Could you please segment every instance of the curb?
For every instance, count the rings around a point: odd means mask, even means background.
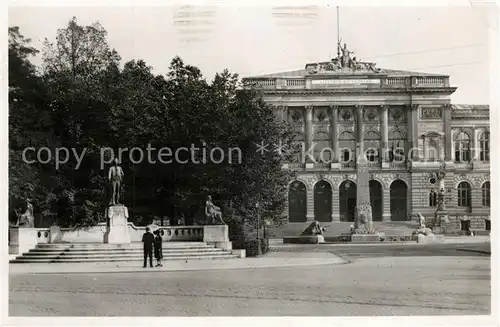
[[[484,254],[491,255],[491,251],[486,251],[470,249],[466,249],[458,248],[457,251],[469,252],[478,253]]]
[[[139,273],[143,272],[148,273],[166,273],[171,272],[194,271],[228,270],[249,269],[277,268],[296,267],[349,264],[351,262],[337,255],[332,253],[336,258],[330,258],[309,260],[301,258],[301,262],[286,262],[286,260],[272,259],[274,260],[283,262],[274,264],[270,262],[261,264],[251,265],[235,265],[223,266],[201,267],[165,267],[158,269],[137,267],[105,267],[101,268],[97,267],[89,267],[89,269],[76,269],[72,271],[56,270],[59,267],[54,267],[54,270],[48,272],[48,269],[40,271],[33,270],[17,271],[12,272],[12,269],[9,269],[9,274],[15,275],[38,274],[100,274],[123,273]]]

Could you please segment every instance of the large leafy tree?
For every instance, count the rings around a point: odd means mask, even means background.
[[[133,162],[126,151],[121,163],[125,171],[125,204],[131,208],[132,220],[140,216],[150,216],[143,223],[148,223],[153,216],[185,216],[188,223],[195,223],[202,212],[205,198],[209,193],[240,224],[254,225],[257,215],[256,202],[260,203],[260,217],[279,223],[284,217],[286,187],[290,176],[280,168],[285,157],[274,149],[274,144],[290,145],[290,129],[276,118],[272,107],[265,103],[256,91],[242,88],[236,75],[224,70],[210,82],[205,79],[198,68],[187,64],[177,57],[172,60],[169,73],[163,76],[154,74],[151,68],[142,60],[131,60],[120,69],[118,54],[107,45],[105,30],[98,23],[81,27],[73,17],[66,28],[59,30],[55,43],[47,41],[43,52],[43,76],[36,76],[34,67],[27,61],[27,55],[36,52],[19,36],[13,35],[12,49],[18,52],[11,60],[18,60],[11,80],[25,95],[40,91],[43,96],[21,106],[11,101],[18,115],[12,119],[23,122],[21,131],[11,124],[11,151],[19,147],[15,142],[27,144],[30,137],[40,143],[73,148],[80,152],[87,149],[83,164],[76,171],[73,163],[62,166],[57,172],[45,166],[25,166],[11,165],[11,176],[34,176],[31,180],[38,185],[50,184],[44,179],[36,179],[42,169],[48,173],[43,175],[59,179],[50,188],[51,210],[58,216],[60,225],[92,224],[98,221],[104,205],[107,167],[101,170],[100,149],[106,147],[131,149],[137,147],[146,152],[147,146],[154,148],[152,162],[146,157],[140,162]],[[184,150],[179,159],[188,161],[163,164],[157,159],[158,149],[168,146],[173,152],[182,147],[196,147],[194,158]],[[219,163],[211,162],[210,153],[216,147],[221,149],[225,159]],[[258,152],[255,145],[261,143],[268,144],[267,151]],[[32,79],[40,86],[36,89],[30,85]],[[42,190],[30,190],[42,196]],[[206,152],[206,162],[201,160]]]
[[[43,52],[43,77],[49,92],[54,124],[54,130],[60,141],[61,145],[70,150],[86,154],[82,163],[77,170],[75,161],[61,167],[60,172],[68,179],[70,187],[65,189],[67,196],[60,206],[65,208],[60,215],[66,216],[62,224],[91,223],[97,222],[104,205],[106,185],[104,176],[100,170],[99,153],[101,146],[111,139],[110,125],[112,117],[110,101],[107,96],[107,87],[119,76],[119,55],[107,44],[107,32],[98,22],[88,26],[80,25],[74,17],[64,29],[58,29],[55,43],[45,40]]]
[[[18,27],[10,27],[8,31],[9,35],[9,167],[9,203],[11,219],[15,219],[14,210],[21,212],[25,209],[24,202],[28,199],[37,204],[35,214],[47,217],[54,217],[56,213],[55,209],[56,197],[55,192],[64,182],[64,178],[58,175],[56,171],[50,166],[44,166],[37,163],[29,164],[25,160],[33,160],[33,150],[23,160],[23,150],[29,147],[36,149],[43,147],[56,148],[59,144],[58,140],[54,133],[52,115],[46,87],[41,77],[37,75],[36,68],[29,61],[30,57],[39,53],[36,49],[30,46],[30,39],[25,38],[20,32]]]

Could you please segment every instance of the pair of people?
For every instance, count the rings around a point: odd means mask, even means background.
[[[154,254],[157,261],[156,267],[162,267],[161,261],[163,257],[162,252],[162,238],[160,234],[160,230],[155,230],[154,235],[150,232],[150,228],[146,226],[146,231],[144,234],[142,239],[144,252],[144,257],[143,268],[147,268],[147,260],[149,256],[150,267],[153,267],[153,248],[154,250]]]

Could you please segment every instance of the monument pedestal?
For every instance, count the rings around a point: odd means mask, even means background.
[[[351,233],[351,243],[372,243],[380,241],[380,237],[377,231],[373,229],[372,206],[370,201],[369,184],[370,177],[366,157],[362,154],[359,158],[357,168],[357,204],[355,208],[355,218],[354,229]]]
[[[105,215],[107,219],[107,226],[106,231],[104,235],[104,243],[115,244],[130,244],[130,235],[128,225],[128,210],[126,206],[122,205],[112,205],[106,209]]]
[[[352,234],[351,237],[351,242],[354,243],[369,243],[380,242],[380,236],[377,234]]]
[[[434,234],[445,234],[448,226],[449,224],[449,220],[448,213],[445,211],[438,211],[437,213],[436,211],[435,225],[432,229]]]
[[[417,243],[430,244],[440,244],[444,243],[444,236],[442,235],[434,235],[436,234],[428,235],[423,235],[419,234],[421,235],[417,235]]]

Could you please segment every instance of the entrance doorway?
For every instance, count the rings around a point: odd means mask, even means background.
[[[320,222],[330,222],[332,214],[332,189],[329,183],[325,181],[319,181],[314,187],[314,211],[315,219]]]
[[[370,180],[369,183],[370,200],[372,208],[372,217],[373,221],[382,221],[383,202],[383,195],[382,186],[379,181],[374,180]]]
[[[306,222],[307,207],[306,192],[306,187],[303,182],[297,181],[293,181],[289,188],[288,200],[289,214],[289,222]]]
[[[406,183],[401,180],[396,180],[391,184],[390,189],[390,203],[391,217],[391,221],[408,221],[407,208],[407,188]]]
[[[357,191],[356,184],[351,181],[345,181],[340,185],[339,192],[339,205],[340,221],[354,222],[355,211],[356,203],[356,195]]]

